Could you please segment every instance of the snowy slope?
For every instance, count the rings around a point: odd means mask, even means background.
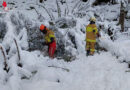
[[[54,0],[48,0],[41,4],[39,4],[37,0],[7,0],[7,3],[12,2],[16,4],[8,4],[8,7],[12,9],[8,12],[3,12],[2,8],[0,8],[2,13],[3,17],[0,17],[0,20],[6,24],[6,33],[4,37],[1,41],[1,45],[3,46],[4,50],[10,50],[6,54],[8,66],[10,69],[8,73],[2,69],[4,66],[3,61],[4,63],[4,58],[1,51],[0,58],[1,62],[0,63],[0,90],[53,90],[96,90],[129,90],[130,86],[129,87],[130,82],[129,78],[130,78],[129,72],[125,72],[128,68],[128,64],[119,62],[124,60],[128,61],[130,60],[129,53],[130,55],[129,48],[130,44],[128,32],[121,34],[119,31],[121,27],[117,26],[119,14],[120,4],[112,5],[104,5],[93,7],[91,7],[91,3],[95,0],[88,0],[91,2],[85,4],[76,0],[66,0],[68,4],[60,4],[62,17],[61,20],[64,17],[71,21],[71,19],[76,21],[76,26],[67,28],[68,29],[62,29],[57,26],[56,27],[63,36],[68,31],[67,35],[63,37],[66,44],[69,44],[65,49],[70,51],[73,55],[77,56],[75,60],[71,62],[66,62],[62,59],[58,61],[56,58],[52,60],[47,57],[49,56],[43,56],[43,52],[38,50],[32,51],[27,51],[29,47],[28,38],[29,38],[26,26],[31,27],[37,27],[33,29],[37,30],[41,23],[46,24],[49,28],[49,21],[51,21],[51,16],[54,20],[55,23],[58,19],[59,21],[56,1]],[[108,50],[107,52],[101,51],[99,55],[97,52],[94,56],[90,56],[86,57],[85,54],[85,27],[89,22],[89,17],[96,15],[97,21],[97,26],[102,25],[101,32],[100,45]],[[18,54],[15,43],[14,42],[14,38],[17,41],[19,48],[21,58],[20,62],[22,63],[23,67],[18,67],[17,64],[19,59]],[[106,34],[109,27],[113,28],[115,33],[114,35],[115,41],[110,40],[110,37]],[[68,33],[75,37],[75,46],[71,42],[69,38]],[[39,15],[34,9],[30,9],[30,7],[33,7],[43,16],[39,18]],[[42,7],[38,5],[44,5],[49,11],[49,13]],[[65,9],[66,11],[69,7],[69,13],[65,15]],[[29,21],[29,26],[24,22]],[[115,58],[118,56],[120,58]]]
[[[23,90],[29,90],[27,89],[37,90],[35,89],[42,90],[44,87],[44,89],[51,90],[55,88],[55,90],[67,90],[65,89],[72,90],[94,90],[117,90],[117,89],[121,90],[129,88],[129,84],[128,86],[129,80],[129,73],[125,73],[124,70],[125,69],[127,68],[125,64],[118,64],[118,63],[115,58],[112,57],[110,53],[103,53],[99,55],[95,55],[94,57],[83,58],[79,60],[77,60],[71,63],[60,63],[60,65],[67,66],[70,70],[70,72],[66,72],[62,71],[59,69],[52,69],[50,70],[49,68],[44,69],[44,68],[40,70],[37,76],[39,77],[35,77],[30,81],[24,81],[22,82],[27,82],[23,84],[24,87],[28,87],[27,88],[23,88]],[[59,63],[59,61],[51,61],[49,62],[55,65],[55,64]],[[54,77],[56,79],[57,77],[60,81],[60,83],[55,82]],[[49,77],[44,76],[49,73],[50,74]],[[85,57],[83,54],[82,57]],[[98,58],[98,59],[96,58],[97,56]]]
[[[119,63],[115,57],[114,57],[109,53],[105,53],[97,54],[94,56],[90,56],[86,58],[84,55],[80,55],[78,59],[70,63],[67,63],[63,61],[57,61],[56,59],[52,61],[47,58],[40,56],[41,57],[34,56],[38,53],[36,52],[29,53],[25,52],[23,53],[26,55],[28,55],[28,58],[25,63],[26,63],[24,69],[26,68],[31,69],[30,70],[34,68],[38,70],[38,72],[28,80],[21,80],[17,78],[16,78],[16,75],[14,75],[15,77],[11,76],[8,83],[4,85],[1,84],[2,90],[10,90],[10,85],[12,90],[19,90],[19,88],[22,90],[29,90],[27,89],[36,90],[44,90],[42,89],[50,90],[54,89],[55,90],[67,90],[65,89],[72,90],[85,90],[83,89],[92,90],[122,90],[130,88],[129,85],[130,82],[129,77],[129,73],[124,72],[125,68],[126,70],[128,65]],[[52,65],[53,66],[57,66],[67,68],[71,71],[68,72],[64,70],[59,68],[47,67]],[[30,63],[27,62],[31,62],[30,65],[26,65]],[[85,57],[83,58],[81,60],[81,57]],[[57,81],[59,80],[60,82],[58,83]],[[15,79],[17,82],[16,84]]]

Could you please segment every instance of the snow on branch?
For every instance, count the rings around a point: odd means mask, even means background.
[[[58,13],[58,17],[61,17],[61,10],[59,5],[58,0],[56,0],[57,7]]]

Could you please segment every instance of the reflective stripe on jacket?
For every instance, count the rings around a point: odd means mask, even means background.
[[[97,26],[94,24],[89,24],[86,28],[86,41],[92,42],[96,42],[96,36],[98,32]],[[94,31],[95,31],[95,32],[94,33]]]
[[[54,38],[55,42],[56,41],[55,37],[54,32],[48,29],[47,30],[47,34],[45,35],[45,39],[46,43],[50,43],[51,42],[51,38]]]

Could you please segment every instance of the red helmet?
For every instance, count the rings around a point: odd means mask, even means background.
[[[41,31],[46,30],[46,26],[42,24],[41,23],[40,29]]]

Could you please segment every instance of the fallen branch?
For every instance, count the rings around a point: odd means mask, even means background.
[[[50,67],[59,68],[68,72],[71,71],[69,69],[61,67],[55,66],[47,66]]]

